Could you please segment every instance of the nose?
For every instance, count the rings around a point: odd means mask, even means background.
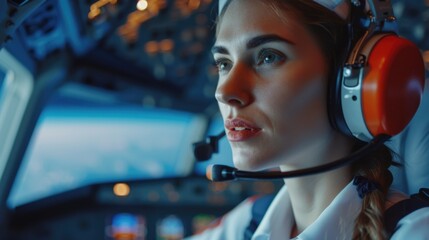
[[[246,70],[245,66],[236,65],[224,76],[220,76],[215,95],[217,102],[225,104],[235,107],[244,107],[250,104],[254,99],[252,91],[253,88],[251,74],[249,74],[249,70]]]

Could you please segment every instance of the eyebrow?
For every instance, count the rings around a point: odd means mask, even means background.
[[[295,45],[295,43],[289,40],[279,36],[275,34],[268,34],[266,35],[262,35],[254,37],[247,41],[246,45],[246,49],[251,49],[270,42],[283,42],[290,45]],[[213,46],[211,50],[212,54],[218,53],[221,54],[228,54],[228,50],[225,47],[221,46]]]

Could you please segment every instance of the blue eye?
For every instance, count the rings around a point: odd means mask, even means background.
[[[219,72],[221,72],[229,70],[230,66],[230,61],[226,59],[220,58],[222,59],[219,59],[215,60],[215,65],[217,68]]]
[[[260,66],[263,65],[272,65],[272,64],[276,65],[281,63],[285,61],[286,59],[285,55],[281,53],[278,51],[270,49],[264,49],[260,51],[257,58],[256,65]]]

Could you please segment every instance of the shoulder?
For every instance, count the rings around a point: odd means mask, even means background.
[[[402,192],[394,189],[390,189],[387,195],[387,198],[385,204],[385,209],[389,209],[391,207],[395,204],[404,200],[408,199],[409,197],[409,196]]]
[[[390,239],[426,239],[429,235],[429,205],[428,207],[424,207],[414,211],[404,217],[399,221],[397,225],[396,230]]]
[[[391,239],[404,239],[407,237],[410,239],[426,239],[429,234],[429,213],[429,199],[420,195],[420,193],[413,196],[411,198],[404,194],[397,191],[391,191],[388,195],[388,199],[385,206],[388,208],[385,213],[386,228],[389,232],[393,232]]]

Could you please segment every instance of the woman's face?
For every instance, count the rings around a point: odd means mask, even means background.
[[[256,170],[280,166],[287,166],[294,168],[313,166],[317,158],[308,158],[326,151],[326,145],[334,134],[327,117],[327,81],[328,67],[321,50],[313,37],[299,20],[290,12],[282,11],[283,17],[279,17],[264,1],[233,0],[219,23],[217,39],[212,51],[219,70],[219,80],[216,92],[216,96],[224,121],[228,139],[232,148],[234,164],[241,170]]]

